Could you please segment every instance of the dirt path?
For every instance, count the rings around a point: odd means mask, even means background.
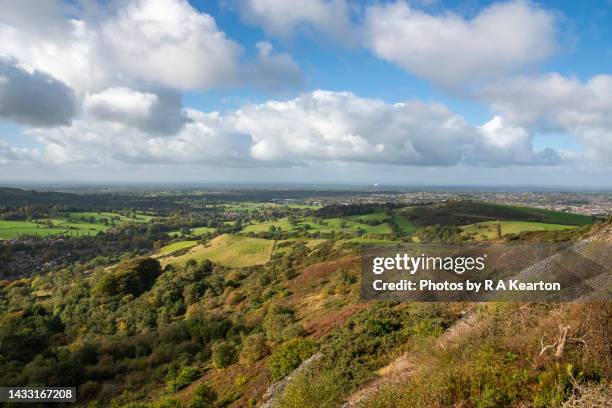
[[[413,355],[407,353],[400,356],[384,367],[378,370],[379,377],[362,387],[347,398],[341,408],[354,408],[384,388],[391,385],[400,383],[409,376],[415,373],[419,365]],[[476,311],[476,305],[472,305],[464,313],[464,317],[459,320],[447,330],[436,340],[433,351],[439,350],[443,350],[455,343],[469,332],[480,329],[485,322],[479,320]]]

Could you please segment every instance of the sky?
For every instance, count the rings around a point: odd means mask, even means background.
[[[458,0],[301,0],[204,0],[0,0],[0,147],[0,182],[138,182],[337,183],[395,185],[446,185],[596,187],[612,188],[612,0],[504,1]]]

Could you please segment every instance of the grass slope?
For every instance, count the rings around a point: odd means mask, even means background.
[[[199,227],[191,228],[191,235],[200,235],[208,233],[211,233],[215,232],[215,228],[203,226]],[[185,235],[179,230],[176,230],[168,232],[168,236],[169,235],[173,237],[181,237]]]
[[[366,233],[373,234],[388,234],[392,232],[390,227],[386,222],[378,225],[370,225],[359,222],[359,220],[378,219],[366,217],[380,217],[375,214],[369,214],[364,216],[352,216],[344,218],[331,218],[325,219],[320,222],[318,218],[312,217],[305,217],[300,219],[296,225],[291,225],[286,218],[278,220],[249,225],[244,228],[240,233],[257,233],[269,231],[270,227],[281,228],[282,231],[290,232],[302,230],[306,224],[309,233],[320,232],[340,232],[355,233],[359,228]]]
[[[193,240],[187,240],[189,241],[184,241],[176,242],[169,244],[161,248],[160,247],[159,253],[164,255],[168,255],[180,250],[187,248],[190,248],[196,245],[197,245],[197,241]]]
[[[571,229],[576,228],[575,226],[555,224],[534,222],[514,221],[500,221],[502,235],[511,234],[517,234],[526,231],[551,231]],[[474,240],[489,240],[497,237],[497,221],[488,221],[490,222],[485,222],[468,225],[461,228],[466,235],[474,235]]]
[[[415,233],[416,232],[416,228],[404,215],[398,214],[393,214],[392,218],[393,222],[397,224],[402,232],[403,233],[407,235],[410,235]]]
[[[408,207],[402,213],[414,224],[420,227],[438,225],[467,225],[481,222],[502,220],[507,221],[522,221],[569,225],[585,225],[593,223],[591,217],[583,215],[533,208],[469,201],[453,201],[448,203]]]
[[[268,232],[271,226],[273,226],[278,229],[279,227],[283,231],[292,231],[296,229],[292,226],[286,218],[277,220],[265,222],[249,225],[245,227],[240,231],[243,233],[253,233]]]
[[[592,224],[592,219],[590,216],[578,214],[562,212],[538,208],[523,207],[517,206],[503,206],[509,208],[516,209],[535,216],[539,216],[549,220],[550,223],[581,226],[584,225]]]
[[[184,255],[166,260],[165,263],[182,264],[192,259],[198,262],[207,259],[222,266],[233,267],[245,267],[265,264],[270,260],[274,245],[274,241],[265,239],[247,237],[229,234],[224,234],[215,238],[205,245],[197,245]]]

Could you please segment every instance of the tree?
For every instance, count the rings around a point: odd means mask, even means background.
[[[309,339],[297,338],[289,340],[279,346],[270,357],[267,365],[273,379],[278,380],[283,378],[290,373],[314,353],[317,347],[315,342]]]
[[[266,339],[263,333],[256,333],[244,338],[242,344],[242,349],[240,353],[240,362],[246,365],[251,365],[263,357],[268,354],[269,350],[266,343]]]
[[[188,408],[206,408],[213,407],[214,403],[217,399],[217,395],[215,391],[207,384],[201,384],[195,389],[194,396],[189,404]]]
[[[263,325],[267,338],[273,341],[283,341],[303,334],[303,328],[300,324],[295,322],[294,311],[285,306],[279,305],[274,305],[270,307],[264,319]]]
[[[212,360],[215,367],[220,368],[224,368],[230,365],[233,361],[236,355],[236,351],[234,347],[230,344],[226,342],[221,342],[213,345],[212,348]]]
[[[107,296],[126,295],[130,294],[134,296],[137,296],[151,288],[157,278],[161,273],[161,265],[156,259],[150,258],[139,258],[122,262],[110,273],[102,277],[93,289],[94,295]]]

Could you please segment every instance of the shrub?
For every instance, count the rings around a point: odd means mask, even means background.
[[[296,375],[294,379],[290,382],[283,393],[279,398],[278,405],[284,408],[299,408],[306,407],[329,408],[334,408],[339,406],[343,395],[348,391],[342,387],[344,383],[338,373],[333,371],[322,372],[317,370],[306,370]]]
[[[234,347],[230,344],[226,342],[216,343],[216,344],[212,346],[212,359],[213,363],[216,368],[224,368],[230,365],[233,361],[236,355],[236,351]]]
[[[200,384],[196,389],[193,397],[188,407],[191,408],[207,408],[212,407],[217,398],[217,395],[213,389],[207,384]]]
[[[302,334],[303,333],[303,329],[300,324],[295,322],[294,312],[287,307],[280,305],[274,305],[270,307],[264,319],[263,325],[267,338],[273,341],[283,341]]]
[[[300,364],[314,353],[317,347],[315,342],[309,339],[296,338],[289,340],[277,347],[277,348],[270,357],[268,361],[268,368],[274,380],[279,380],[287,375],[300,365]]]
[[[244,375],[241,374],[236,377],[234,383],[236,384],[234,385],[240,386],[245,384],[248,382],[249,378],[245,375]]]
[[[182,403],[178,400],[174,399],[164,399],[166,400],[159,401],[153,404],[152,404],[150,408],[183,408],[183,407]]]
[[[167,382],[167,388],[169,392],[175,392],[180,390],[186,387],[201,376],[200,372],[197,368],[191,367],[183,367],[174,378],[170,378]]]
[[[265,336],[261,333],[257,333],[244,338],[242,345],[242,349],[240,353],[240,362],[246,365],[250,365],[254,363],[263,357],[268,354],[269,350],[267,345]]]

